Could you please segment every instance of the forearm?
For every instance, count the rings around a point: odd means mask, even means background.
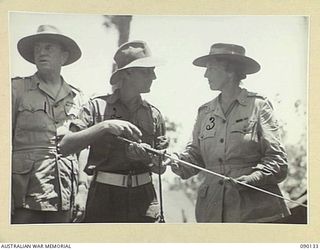
[[[62,139],[59,144],[59,149],[61,154],[66,155],[78,152],[85,148],[109,132],[109,125],[108,121],[104,121],[95,125],[84,130],[72,133],[72,132],[69,133],[65,135]]]
[[[288,166],[287,155],[284,147],[281,140],[280,129],[279,123],[274,113],[272,105],[269,101],[260,102],[261,104],[258,122],[258,131],[260,135],[260,144],[262,156],[260,161],[258,165],[252,170],[256,171],[252,173],[260,176],[259,181],[255,182],[259,185],[275,184],[279,183],[285,179],[287,175]]]
[[[262,163],[258,164],[254,169],[261,172],[261,180],[260,182],[262,185],[267,184],[275,184],[279,183],[285,179],[287,175],[288,167],[287,159],[285,154],[283,151],[283,155],[279,153],[279,155],[269,156],[270,157],[267,156],[262,159]]]

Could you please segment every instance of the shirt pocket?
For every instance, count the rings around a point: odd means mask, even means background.
[[[198,139],[199,139],[201,143],[201,141],[205,141],[210,138],[215,138],[216,136],[216,128],[215,117],[210,117],[207,121],[202,123]]]
[[[212,150],[214,150],[215,146],[217,143],[217,132],[215,127],[209,130],[205,128],[207,127],[205,125],[200,132],[198,138],[201,154],[206,157],[207,157],[210,155],[212,155]]]
[[[232,125],[230,130],[231,136],[235,136],[236,137],[240,140],[249,141],[256,141],[258,140],[257,133],[257,124],[258,126],[257,120],[253,119],[249,120],[245,121],[247,120],[241,122],[237,122]]]
[[[12,191],[14,202],[14,206],[16,207],[20,207],[24,204],[26,195],[28,190],[28,187],[30,180],[31,173],[34,167],[34,161],[31,159],[24,156],[15,155],[12,159]]]
[[[61,118],[67,120],[64,122],[64,126],[66,129],[66,131],[70,131],[75,132],[85,128],[87,126],[86,125],[83,120],[80,119],[80,114],[83,108],[73,102],[67,101],[64,105],[64,113],[65,113],[64,117]]]
[[[36,101],[32,102],[22,102],[18,109],[18,116],[16,126],[21,129],[25,130],[36,131],[43,131],[47,130],[47,126],[49,123],[48,119],[49,119],[48,115],[47,114],[48,105],[45,101],[41,101],[39,102]]]
[[[255,159],[260,156],[261,147],[260,146],[258,134],[257,129],[258,124],[257,120],[246,120],[248,121],[236,123],[231,126],[229,138],[228,143],[229,141],[229,147],[230,157],[237,157],[244,158],[247,162],[252,157]]]

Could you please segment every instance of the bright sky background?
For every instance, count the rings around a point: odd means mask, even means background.
[[[211,45],[218,42],[235,43],[245,47],[247,56],[252,57],[260,63],[262,68],[257,74],[249,75],[242,86],[249,90],[258,92],[270,98],[273,102],[279,117],[287,124],[288,136],[289,141],[296,143],[306,124],[306,117],[298,116],[294,113],[294,102],[299,98],[304,105],[307,105],[308,18],[297,16],[134,16],[131,25],[130,40],[138,39],[147,41],[154,55],[165,59],[167,63],[156,70],[158,78],[153,84],[151,93],[143,96],[149,101],[160,109],[170,120],[181,124],[179,139],[182,145],[186,143],[190,137],[198,107],[204,103],[209,101],[218,94],[210,90],[207,81],[203,76],[205,69],[193,66],[192,61],[197,57],[208,54]],[[78,87],[88,96],[111,91],[108,83],[111,73],[112,58],[117,48],[117,32],[111,29],[107,30],[103,24],[104,20],[100,15],[20,13],[14,12],[10,16],[11,77],[32,75],[35,71],[35,66],[24,60],[18,53],[16,47],[18,40],[25,36],[34,34],[40,24],[51,24],[56,26],[65,34],[71,37],[79,44],[83,54],[81,59],[75,63],[63,68],[62,74],[67,82]]]

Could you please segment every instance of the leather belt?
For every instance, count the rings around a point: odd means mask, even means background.
[[[136,175],[125,175],[113,173],[105,172],[98,171],[97,174],[96,178],[96,182],[111,185],[122,187],[135,187],[139,186],[144,185],[151,182],[152,180],[150,173],[144,173]]]

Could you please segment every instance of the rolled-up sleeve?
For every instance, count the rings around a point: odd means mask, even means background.
[[[88,101],[82,105],[79,115],[76,119],[72,120],[71,125],[75,127],[77,131],[79,131],[89,127],[93,125],[94,107],[94,106],[90,99],[89,101]]]
[[[280,127],[277,119],[275,116],[273,108],[271,104],[268,100],[263,101],[260,107],[259,122],[259,128],[261,148],[263,157],[261,159],[261,163],[256,166],[256,170],[261,171],[261,177],[259,183],[261,185],[274,184],[278,183],[282,181],[286,178],[288,166],[287,157],[284,147],[281,141]]]
[[[18,111],[19,102],[21,98],[21,96],[24,90],[24,83],[18,80],[16,80],[12,79],[12,86],[11,84],[12,90],[11,104],[12,118],[12,136],[13,138],[16,124],[16,119]]]

